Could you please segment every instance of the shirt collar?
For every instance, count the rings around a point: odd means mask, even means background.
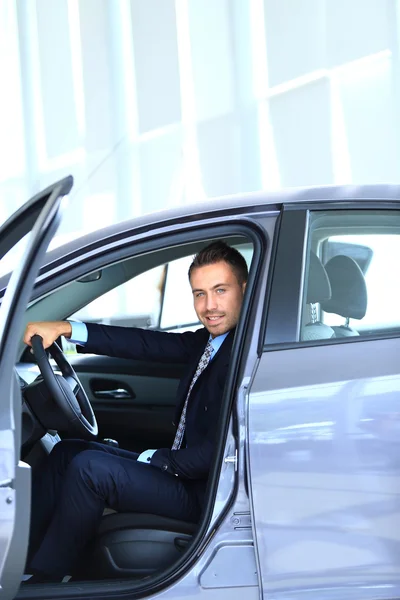
[[[214,338],[211,338],[211,334],[209,340],[213,349],[212,352],[211,358],[213,358],[220,348],[226,337],[228,336],[229,332],[227,332],[223,334]]]

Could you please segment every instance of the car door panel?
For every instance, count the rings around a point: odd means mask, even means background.
[[[144,449],[171,446],[175,429],[172,423],[174,418],[176,393],[180,377],[184,369],[183,365],[173,365],[162,363],[152,363],[92,355],[76,355],[70,357],[70,361],[78,375],[87,393],[95,412],[99,428],[99,437],[116,439],[123,448],[139,452]],[[100,392],[104,393],[99,397]]]
[[[298,587],[310,590],[319,586],[344,589],[365,586],[375,588],[389,573],[396,590],[391,591],[396,598],[400,591],[400,578],[398,574],[398,538],[400,495],[400,440],[396,426],[399,414],[400,382],[398,358],[400,350],[400,340],[392,339],[263,353],[250,391],[248,428],[254,514],[260,564],[268,564],[268,571],[262,570],[264,594],[293,594]],[[387,433],[392,423],[392,434]]]
[[[2,392],[0,399],[0,463],[1,467],[0,494],[0,590],[4,597],[13,598],[18,589],[24,568],[28,542],[30,511],[30,468],[19,460],[21,435],[21,393],[15,369],[23,328],[25,311],[31,295],[35,279],[44,257],[45,252],[57,228],[60,218],[62,197],[69,193],[72,186],[72,178],[68,177],[54,184],[30,200],[20,209],[0,228],[0,256],[4,256],[13,247],[27,234],[29,235],[23,256],[13,272],[2,300],[0,312],[0,385]]]

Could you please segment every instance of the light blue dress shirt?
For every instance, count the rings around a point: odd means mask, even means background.
[[[227,336],[229,332],[225,332],[227,333],[221,335],[214,338],[209,338],[213,349],[211,355],[210,360],[212,360],[215,356]]]
[[[88,331],[86,326],[84,322],[68,321],[71,325],[72,331],[70,341],[75,344],[83,345],[87,342],[88,336]]]

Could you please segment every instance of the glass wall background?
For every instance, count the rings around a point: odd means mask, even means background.
[[[0,0],[0,222],[35,192],[69,172],[76,178],[70,206],[59,232],[58,241],[131,217],[177,205],[207,201],[209,197],[294,186],[340,183],[398,182],[400,175],[399,148],[399,0]]]

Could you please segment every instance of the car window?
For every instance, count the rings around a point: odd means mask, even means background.
[[[27,247],[29,239],[29,234],[27,234],[1,258],[0,263],[0,277],[7,274],[12,272],[22,259],[24,253]]]
[[[332,236],[329,241],[347,242],[364,245],[370,248],[372,252],[371,261],[364,275],[367,292],[366,315],[359,320],[358,327],[362,330],[368,327],[376,328],[391,327],[400,327],[400,315],[399,310],[400,292],[399,281],[392,269],[392,261],[396,261],[396,257],[400,257],[400,234],[377,234],[373,235],[366,235]],[[331,325],[336,325],[341,320],[337,315],[326,313],[322,316],[324,321]]]
[[[162,294],[165,276],[165,266],[158,266],[131,279],[99,297],[71,316],[71,319],[89,322],[93,322],[110,325],[134,326],[148,328],[158,328],[160,318]]]
[[[131,279],[99,297],[68,318],[74,320],[114,325],[133,326],[152,329],[181,331],[198,328],[199,321],[193,307],[193,300],[188,278],[188,270],[194,256],[190,255],[151,269]],[[243,244],[235,246],[244,256],[249,267],[252,259],[253,249],[251,244]]]
[[[398,309],[400,298],[400,288],[396,274],[396,268],[400,255],[400,217],[398,211],[333,211],[324,213],[315,213],[311,215],[309,240],[305,268],[304,294],[300,334],[301,340],[355,337],[400,330],[400,313]]]
[[[179,260],[173,261],[167,265],[165,291],[160,322],[160,329],[184,328],[186,326],[197,325],[199,322],[193,307],[193,299],[190,287],[188,283],[188,271],[193,258],[194,257],[190,256]]]

